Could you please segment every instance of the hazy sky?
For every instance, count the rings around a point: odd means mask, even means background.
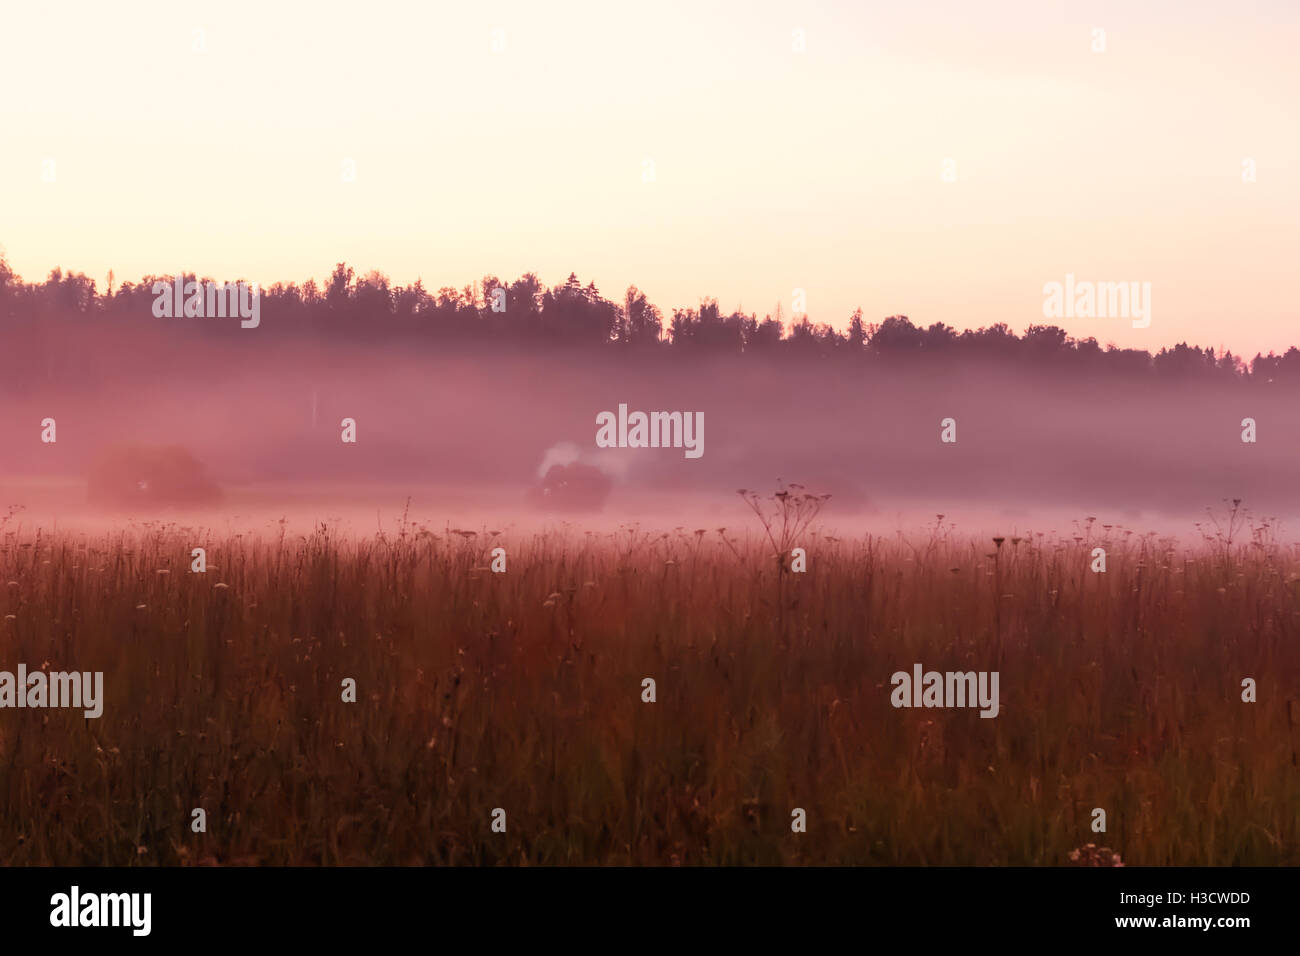
[[[805,288],[810,318],[843,327],[855,305],[873,322],[895,312],[959,327],[1043,322],[1043,284],[1072,273],[1081,280],[1151,282],[1152,325],[1135,330],[1127,319],[1054,320],[1072,333],[1151,349],[1183,339],[1252,354],[1300,342],[1294,281],[1300,256],[1300,3],[845,2],[411,2],[92,2],[9,5],[0,43],[0,245],[25,279],[41,278],[57,264],[103,279],[183,270],[262,282],[325,276],[338,260],[434,288],[529,271],[556,285],[572,270],[615,300],[634,281],[665,311],[715,295],[724,309],[767,312]],[[1105,30],[1106,52],[1093,53],[1094,28]],[[1243,182],[1243,160],[1254,160],[1258,181]],[[355,182],[344,182],[344,160],[355,161]],[[41,181],[50,158],[56,181]]]

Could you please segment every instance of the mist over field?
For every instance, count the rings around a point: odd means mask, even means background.
[[[0,503],[76,523],[96,518],[86,498],[86,472],[102,449],[129,442],[181,446],[194,456],[225,494],[219,506],[133,509],[205,519],[289,515],[304,523],[344,516],[364,532],[400,513],[408,496],[421,519],[530,524],[565,518],[593,528],[635,519],[665,526],[728,523],[744,512],[736,489],[774,490],[778,478],[830,496],[823,523],[839,530],[912,531],[943,513],[960,528],[1059,530],[1088,515],[1141,530],[1188,533],[1207,507],[1242,498],[1255,514],[1287,518],[1300,513],[1300,425],[1295,389],[1242,381],[1152,380],[1039,370],[1004,361],[909,361],[863,368],[832,359],[791,360],[746,356],[622,356],[584,349],[414,351],[400,346],[285,342],[244,331],[204,341],[172,334],[151,337],[105,320],[84,335],[63,334],[44,350],[48,365],[29,368],[26,382],[0,384],[5,413],[0,419]],[[623,403],[629,410],[703,412],[703,455],[690,460],[680,448],[596,448],[596,416]],[[565,514],[528,499],[548,461],[577,459],[602,470],[614,483],[607,499]],[[1243,444],[1241,421],[1248,416],[1258,422],[1259,441]],[[57,421],[57,443],[41,443],[41,421]],[[941,421],[956,419],[956,443],[940,442]],[[340,441],[342,419],[357,422],[356,444]]]
[[[966,947],[1167,927],[1212,935],[1291,922],[1288,868],[1300,866],[1300,213],[1300,2],[848,3],[375,2],[338,11],[300,4],[71,3],[7,7],[0,36],[0,741],[0,914],[8,938],[95,927],[81,939],[250,940],[283,923],[297,946],[426,925],[431,900],[458,926],[575,926],[594,938],[642,925],[689,939],[692,913],[620,884],[618,869],[765,867],[740,889],[760,915],[800,911],[776,868],[815,869],[815,929],[862,934],[864,920]],[[502,895],[454,869],[569,868]],[[734,917],[727,929],[803,937],[805,921]]]

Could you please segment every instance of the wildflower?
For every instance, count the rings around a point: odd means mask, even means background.
[[[1124,867],[1120,854],[1107,847],[1098,847],[1094,844],[1090,843],[1069,852],[1068,857],[1071,864],[1076,866],[1111,867]]]

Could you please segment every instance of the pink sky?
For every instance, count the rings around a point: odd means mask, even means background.
[[[1125,3],[665,3],[279,4],[232,2],[26,5],[8,11],[0,43],[0,243],[14,268],[31,281],[57,266],[120,280],[179,269],[262,282],[324,276],[338,260],[434,288],[532,271],[553,285],[573,270],[616,300],[634,282],[665,311],[715,295],[724,309],[790,313],[795,289],[805,289],[810,318],[842,326],[857,305],[871,321],[897,312],[962,328],[1004,321],[1018,331],[1043,319],[1043,284],[1065,278],[1152,283],[1152,325],[1138,330],[1126,319],[1054,320],[1075,335],[1152,349],[1184,340],[1250,354],[1300,343],[1293,282],[1300,253],[1299,21],[1295,4]],[[1105,30],[1106,52],[1092,52],[1096,28]],[[1253,159],[1257,181],[1243,182],[1244,161]],[[344,160],[355,161],[356,181],[343,181]]]

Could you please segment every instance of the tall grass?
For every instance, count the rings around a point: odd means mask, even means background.
[[[1105,842],[1131,864],[1279,864],[1300,862],[1300,591],[1300,555],[1259,526],[1248,542],[1208,540],[1193,547],[1086,522],[1075,536],[1024,535],[995,543],[954,536],[939,522],[925,536],[844,540],[807,530],[808,572],[795,575],[772,560],[769,541],[721,529],[625,530],[605,536],[564,529],[531,537],[413,527],[365,538],[339,535],[323,524],[311,535],[222,536],[173,526],[132,526],[102,538],[19,528],[0,532],[0,668],[104,671],[104,717],[87,721],[78,710],[0,710],[0,860],[9,864],[1066,864],[1074,847]],[[1001,671],[1001,714],[982,720],[975,709],[893,709],[889,675],[919,662],[927,669]],[[190,548],[207,547],[209,571],[190,573]],[[488,570],[494,546],[508,549],[507,573]],[[1088,570],[1095,546],[1108,549],[1107,573]],[[1242,678],[1258,681],[1258,703],[1241,702]],[[1090,832],[1093,807],[1107,810],[1107,833]],[[191,832],[191,808],[206,809],[207,833]],[[791,810],[807,810],[807,833],[791,833]],[[642,678],[657,680],[657,701],[642,702]],[[342,702],[343,679],[356,679],[358,702]],[[491,831],[493,808],[507,811],[507,832]]]

